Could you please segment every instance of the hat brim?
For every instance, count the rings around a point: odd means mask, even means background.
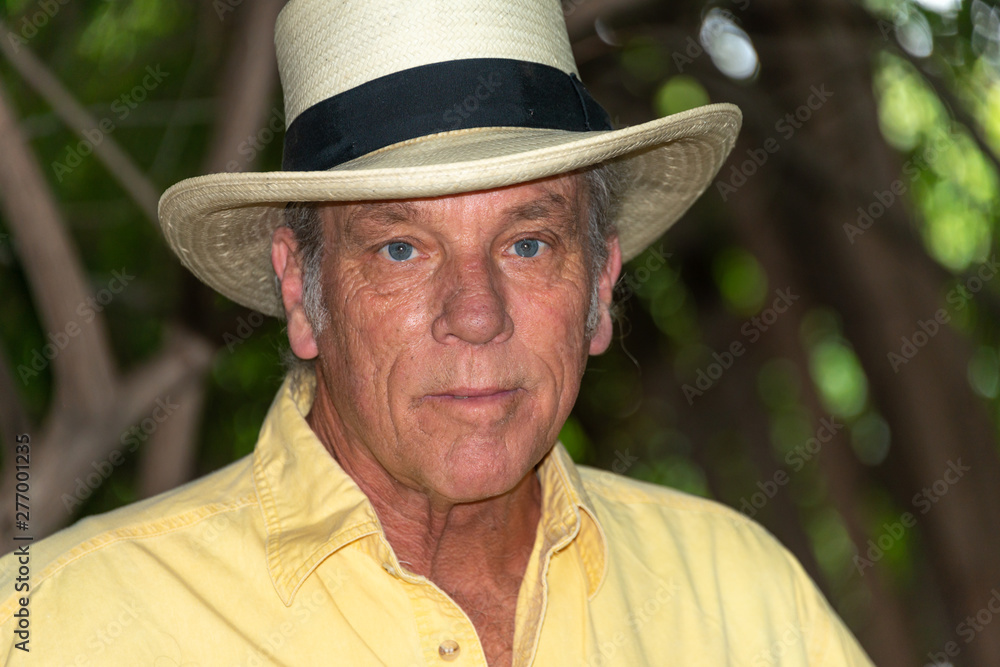
[[[624,261],[633,258],[678,220],[710,183],[731,151],[741,124],[741,112],[732,104],[713,104],[619,130],[590,132],[512,128],[478,128],[437,134],[389,146],[326,171],[306,172],[219,173],[187,179],[166,190],[159,203],[159,218],[167,242],[187,268],[209,286],[238,303],[268,315],[283,317],[285,312],[275,289],[270,252],[272,232],[283,223],[283,211],[288,202],[385,200],[419,198],[478,191],[527,182],[613,160],[627,162],[629,178],[616,221]]]

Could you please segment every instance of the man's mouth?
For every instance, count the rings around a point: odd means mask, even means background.
[[[454,400],[469,401],[474,403],[479,402],[487,402],[507,398],[517,392],[518,388],[498,387],[484,387],[478,388],[460,387],[427,396],[431,399],[444,400]]]

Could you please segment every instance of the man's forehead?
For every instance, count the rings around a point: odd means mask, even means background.
[[[494,210],[499,210],[506,218],[529,220],[551,217],[578,217],[581,207],[581,196],[584,192],[583,177],[577,173],[570,173],[530,182],[480,191],[422,198],[352,202],[321,203],[321,209],[331,211],[340,220],[349,224],[354,221],[371,220],[377,222],[392,223],[418,220],[423,217],[439,203],[448,200],[477,199]]]

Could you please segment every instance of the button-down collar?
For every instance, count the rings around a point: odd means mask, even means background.
[[[266,417],[254,455],[254,481],[267,530],[267,565],[277,593],[285,605],[290,605],[299,587],[322,561],[350,543],[364,539],[375,541],[364,546],[390,570],[401,571],[395,554],[391,553],[373,506],[360,488],[327,451],[304,419],[312,406],[315,378],[302,375],[287,378]],[[542,493],[542,507],[535,549],[540,558],[533,558],[543,572],[548,556],[575,541],[587,573],[588,597],[595,595],[604,577],[607,565],[607,545],[596,513],[576,469],[562,445],[558,443],[537,467]]]

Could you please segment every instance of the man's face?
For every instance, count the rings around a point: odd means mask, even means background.
[[[400,483],[444,502],[471,502],[507,492],[526,476],[553,444],[574,403],[588,354],[602,352],[610,342],[611,326],[606,306],[599,329],[589,341],[584,334],[592,283],[588,273],[587,198],[578,176],[564,176],[502,189],[428,199],[323,206],[321,210],[326,232],[321,281],[330,324],[304,348],[297,350],[293,327],[300,327],[302,317],[289,317],[289,331],[296,353],[318,351],[318,377],[330,402],[328,433],[352,453],[374,461]],[[607,306],[620,263],[616,239],[607,270],[598,278],[602,302]]]

